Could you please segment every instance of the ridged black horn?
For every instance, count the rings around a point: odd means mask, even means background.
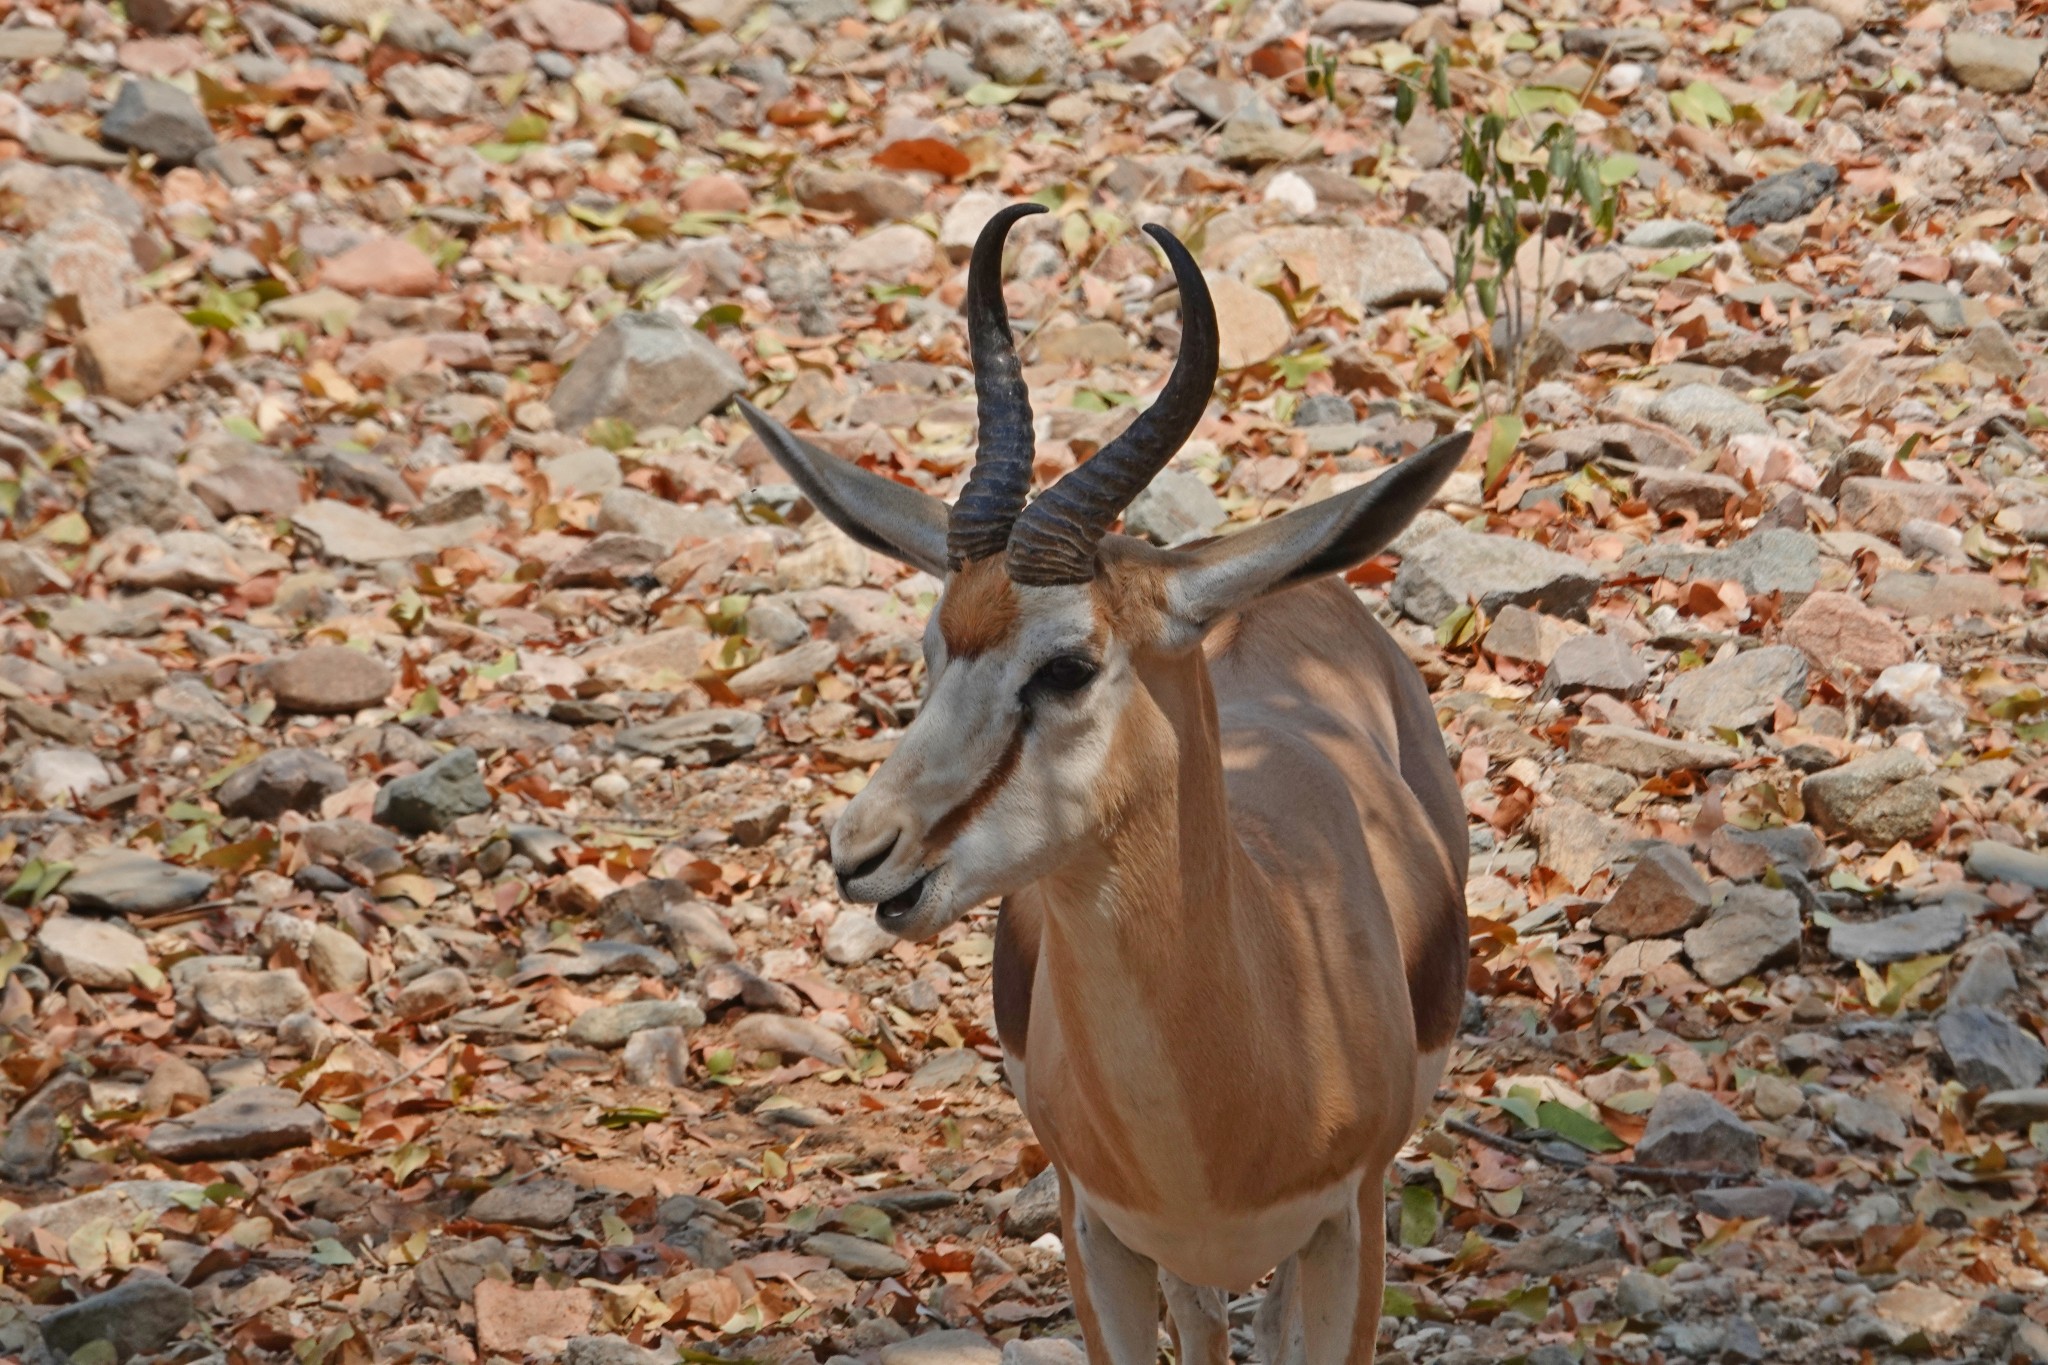
[[[1119,436],[1063,478],[1019,516],[1008,540],[1007,575],[1020,585],[1082,584],[1094,578],[1097,544],[1123,510],[1183,445],[1201,419],[1212,392],[1219,364],[1218,328],[1212,300],[1197,264],[1184,246],[1162,226],[1145,226],[1166,255],[1178,282],[1183,339],[1174,369],[1156,401]]]
[[[1047,211],[1041,204],[1021,203],[1005,207],[991,218],[979,235],[970,262],[966,301],[967,322],[977,395],[978,441],[976,458],[966,484],[950,513],[947,552],[953,568],[1003,552],[1029,491],[1035,447],[1032,411],[1011,334],[1002,288],[1003,251],[1008,230],[1022,218]]]

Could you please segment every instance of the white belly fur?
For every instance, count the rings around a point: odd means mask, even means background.
[[[1064,1171],[1061,1177],[1072,1182],[1076,1201],[1084,1204],[1129,1248],[1191,1285],[1244,1293],[1287,1258],[1299,1251],[1325,1222],[1355,1209],[1364,1172],[1360,1170],[1329,1186],[1255,1212],[1222,1214],[1206,1208],[1175,1209],[1159,1214],[1137,1213],[1092,1196]]]

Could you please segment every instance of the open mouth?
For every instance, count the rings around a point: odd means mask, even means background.
[[[914,912],[920,904],[932,874],[928,872],[921,875],[901,891],[878,904],[876,913],[879,920],[885,923],[903,918]]]

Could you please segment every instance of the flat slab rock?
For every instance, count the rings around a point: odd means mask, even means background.
[[[1664,1087],[1650,1112],[1643,1136],[1636,1145],[1636,1160],[1648,1164],[1732,1171],[1747,1174],[1757,1170],[1761,1160],[1761,1138],[1732,1110],[1710,1095],[1679,1084]]]
[[[230,1159],[251,1159],[314,1143],[327,1133],[326,1116],[291,1091],[268,1085],[237,1090],[191,1113],[157,1123],[143,1144],[154,1157],[177,1163]]]
[[[1940,903],[1877,920],[1859,923],[1839,923],[1829,930],[1828,952],[1840,961],[1880,966],[1945,951],[1961,942],[1969,934],[1970,916],[1960,905]]]
[[[1684,945],[1696,973],[1711,986],[1728,986],[1767,967],[1796,957],[1803,932],[1798,899],[1793,893],[1757,885],[1736,886],[1699,926],[1685,934]]]
[[[213,885],[213,877],[205,872],[173,865],[131,850],[121,849],[81,858],[59,889],[73,908],[148,915],[181,909],[205,899]]]
[[[1436,625],[1474,599],[1490,617],[1511,604],[1565,617],[1583,617],[1600,583],[1600,575],[1579,560],[1536,543],[1511,537],[1458,530],[1435,534],[1404,557],[1389,595],[1396,608],[1424,624]]]

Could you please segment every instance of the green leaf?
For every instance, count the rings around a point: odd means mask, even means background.
[[[1606,157],[1599,162],[1598,175],[1602,184],[1611,187],[1618,186],[1634,177],[1640,168],[1638,157],[1624,153],[1616,153]]]
[[[844,1206],[833,1216],[840,1226],[866,1239],[885,1244],[892,1243],[894,1236],[893,1222],[884,1211],[872,1205],[856,1203]]]
[[[1476,628],[1476,618],[1474,610],[1470,603],[1459,607],[1438,624],[1436,634],[1439,647],[1447,648],[1467,644]]]
[[[540,143],[546,141],[550,132],[550,121],[538,113],[527,112],[517,116],[507,123],[501,133],[501,138],[504,143],[521,144]]]
[[[909,0],[869,0],[868,6],[871,17],[877,22],[883,24],[893,23],[903,18],[909,11]]]
[[[1416,1299],[1404,1289],[1394,1284],[1383,1284],[1383,1295],[1382,1316],[1406,1320],[1415,1318],[1418,1314],[1418,1305]]]
[[[669,1117],[666,1110],[642,1106],[628,1106],[603,1110],[599,1116],[599,1125],[611,1129],[621,1129],[636,1125],[659,1122]]]
[[[1518,413],[1502,415],[1494,420],[1485,469],[1485,487],[1490,490],[1498,486],[1509,468],[1525,428],[1524,419]]]
[[[1434,1241],[1440,1226],[1440,1206],[1435,1192],[1425,1185],[1405,1185],[1401,1194],[1400,1237],[1401,1245],[1409,1247],[1426,1247]]]
[[[1417,88],[1412,80],[1404,76],[1397,81],[1395,111],[1395,117],[1398,124],[1404,126],[1408,124],[1412,117],[1417,105]]]
[[[586,436],[593,444],[615,453],[632,447],[636,442],[637,434],[632,424],[621,418],[605,417],[594,420],[586,430]]]
[[[338,1241],[332,1238],[319,1238],[312,1244],[310,1259],[319,1264],[329,1266],[348,1266],[356,1264],[356,1257]]]
[[[1536,1110],[1541,1126],[1549,1129],[1573,1144],[1594,1152],[1609,1152],[1621,1150],[1627,1145],[1602,1123],[1570,1107],[1554,1101],[1545,1100],[1538,1103]]]
[[[1648,272],[1666,279],[1674,279],[1696,268],[1712,258],[1712,251],[1707,249],[1678,252],[1648,266]]]
[[[1432,105],[1439,111],[1448,110],[1452,104],[1452,95],[1449,82],[1450,53],[1448,48],[1439,46],[1433,57],[1431,69],[1430,92]]]
[[[1685,89],[1670,93],[1669,102],[1674,116],[1702,128],[1710,128],[1716,123],[1726,124],[1733,121],[1733,111],[1726,98],[1715,86],[1703,80],[1691,82]]]
[[[1542,1126],[1535,1102],[1523,1095],[1511,1094],[1506,1096],[1489,1098],[1481,1102],[1495,1106],[1508,1114],[1523,1128],[1534,1128]]]
[[[502,652],[500,658],[494,662],[476,670],[476,676],[486,680],[497,681],[509,676],[518,669],[518,660],[515,651],[507,650]]]
[[[479,157],[497,164],[509,164],[521,158],[528,149],[526,145],[514,144],[496,141],[476,144],[472,149]]]
[[[437,687],[429,685],[416,693],[399,718],[400,723],[407,723],[438,716],[442,699]]]
[[[1547,1317],[1550,1310],[1551,1288],[1548,1281],[1539,1281],[1506,1298],[1507,1310],[1525,1318],[1533,1323],[1540,1323]]]
[[[1020,92],[1018,88],[991,81],[987,81],[974,86],[965,93],[964,99],[967,104],[974,107],[990,107],[1006,105],[1014,101]]]

